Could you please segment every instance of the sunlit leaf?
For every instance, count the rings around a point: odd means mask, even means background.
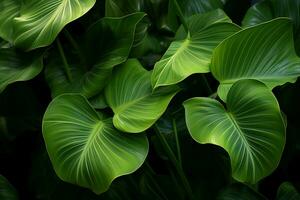
[[[192,74],[197,73],[206,73],[210,71],[209,67],[211,60],[213,50],[219,43],[227,37],[240,30],[239,27],[231,23],[229,19],[224,12],[220,10],[216,10],[208,13],[191,17],[188,21],[189,30],[190,32],[185,39],[182,39],[182,27],[177,36],[181,39],[172,42],[170,46],[159,62],[156,63],[154,69],[152,76],[152,87],[156,88],[160,86],[170,85],[178,83]]]
[[[114,73],[114,76],[105,90],[106,101],[113,110],[115,114],[113,118],[113,122],[116,128],[123,131],[133,133],[141,132],[152,126],[159,117],[163,114],[172,98],[178,91],[177,86],[159,89],[152,92],[150,78],[152,73],[144,69],[138,61],[133,59],[128,61],[117,69]]]
[[[224,40],[214,51],[212,61],[210,68],[213,75],[220,83],[218,90],[218,95],[224,100],[226,100],[226,95],[232,84],[241,79],[256,79],[266,84],[270,89],[288,82],[294,82],[300,74],[300,60],[297,56],[293,47],[293,39],[292,24],[290,20],[286,18],[279,18],[256,26],[254,26],[243,30]]]
[[[43,67],[42,58],[42,56],[36,55],[34,54],[36,53],[24,53],[12,48],[8,48],[4,49],[0,49],[0,92],[2,92],[6,87],[8,85],[15,82],[20,81],[24,81],[29,80],[33,78],[40,73]]]
[[[107,190],[112,181],[119,176],[131,173],[138,169],[145,160],[148,150],[148,144],[146,136],[142,134],[137,135],[122,133],[115,129],[110,118],[105,118],[94,110],[85,97],[78,94],[64,94],[55,98],[48,107],[45,113],[43,121],[43,134],[49,155],[54,168],[57,174],[62,180],[88,188],[99,194]]]
[[[285,126],[277,100],[270,90],[262,83],[255,80],[242,80],[235,83],[229,91],[227,99],[226,110],[221,103],[214,99],[208,98],[194,98],[187,100],[184,104],[186,112],[186,120],[188,129],[193,139],[202,144],[209,143],[223,147],[228,153],[231,159],[232,170],[232,174],[235,179],[242,182],[255,183],[271,173],[277,166],[281,157],[285,142]]]

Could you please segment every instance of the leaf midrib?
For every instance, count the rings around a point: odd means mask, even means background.
[[[231,121],[236,131],[239,135],[243,142],[245,147],[246,147],[248,154],[249,155],[252,162],[253,164],[254,162],[252,154],[253,154],[253,153],[249,143],[246,138],[243,131],[241,129],[239,125],[235,119],[233,114],[231,112],[227,112],[228,119]]]

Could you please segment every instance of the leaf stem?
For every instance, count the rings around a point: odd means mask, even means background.
[[[173,0],[173,2],[176,8],[177,14],[178,18],[179,17],[182,24],[187,34],[188,32],[189,34],[189,29],[186,21],[184,17],[180,7],[177,1],[178,0]]]
[[[155,132],[156,132],[159,139],[161,143],[169,158],[173,164],[182,182],[183,186],[185,189],[189,198],[189,199],[193,200],[194,198],[192,191],[192,190],[188,181],[183,171],[183,169],[179,163],[178,162],[175,155],[174,154],[171,148],[163,135],[158,128],[156,124],[155,127]]]
[[[173,129],[175,137],[176,144],[177,154],[178,162],[182,169],[182,163],[181,152],[179,140],[177,128],[176,124],[176,120],[174,117],[172,120]]]
[[[56,41],[58,47],[59,53],[60,53],[64,68],[67,78],[70,81],[68,82],[72,82],[72,76],[71,72],[70,67],[67,60],[62,46],[60,42],[59,38],[57,38]]]

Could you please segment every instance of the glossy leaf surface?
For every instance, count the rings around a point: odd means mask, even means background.
[[[92,8],[96,1],[94,0],[27,0],[22,4],[20,12],[20,16],[14,18],[14,43],[18,46],[24,49],[29,50],[49,45],[53,42],[58,34],[63,28],[64,26],[82,16]]]
[[[240,30],[239,27],[231,23],[229,19],[224,12],[220,10],[216,10],[208,13],[191,17],[188,21],[189,30],[190,32],[185,39],[181,39],[183,37],[182,28],[179,31],[177,35],[180,39],[173,42],[172,42],[170,46],[159,62],[156,63],[154,69],[152,76],[152,87],[155,88],[162,86],[170,85],[178,83],[192,74],[197,73],[206,73],[210,71],[209,67],[211,60],[213,50],[222,40]]]
[[[156,90],[152,92],[151,84],[150,80],[151,76],[151,72],[144,69],[140,63],[136,60],[129,60],[115,71],[111,81],[105,90],[106,101],[113,110],[115,114],[113,120],[115,127],[122,131],[126,132],[135,133],[144,131],[154,124],[157,119],[163,114],[172,98],[178,91],[178,87],[169,87]]]
[[[43,121],[43,134],[48,152],[54,168],[57,174],[62,180],[88,188],[99,194],[107,190],[112,181],[119,176],[131,173],[138,169],[144,161],[147,155],[148,149],[148,142],[146,136],[142,134],[138,135],[129,135],[118,131],[114,128],[110,118],[107,119],[93,109],[85,97],[78,94],[65,94],[59,96],[52,101],[46,110]]]
[[[185,102],[184,105],[186,112],[186,120],[188,129],[193,139],[202,144],[209,143],[223,147],[228,153],[231,159],[232,170],[232,174],[235,179],[242,182],[255,183],[271,173],[277,166],[281,157],[285,142],[285,126],[277,100],[270,90],[262,83],[255,80],[243,80],[234,84],[228,94],[226,108],[218,101],[210,98],[193,98]]]
[[[293,47],[293,39],[292,24],[290,20],[285,18],[279,18],[274,20],[255,26],[243,30],[226,39],[214,50],[211,67],[210,68],[213,75],[220,83],[218,90],[218,94],[222,100],[226,100],[226,95],[232,84],[241,79],[256,79],[266,84],[271,89],[276,86],[281,85],[287,82],[294,82],[300,74],[300,60],[297,56]]]

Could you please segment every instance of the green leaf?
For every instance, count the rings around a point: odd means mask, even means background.
[[[242,22],[243,27],[247,27],[259,24],[270,20],[274,18],[272,9],[270,5],[270,1],[261,1],[261,2],[254,4],[247,12]]]
[[[3,200],[17,200],[18,198],[18,197],[17,193],[15,189],[4,176],[0,175],[0,199]]]
[[[272,173],[279,163],[285,143],[285,126],[277,100],[270,90],[262,83],[255,80],[242,80],[235,83],[229,91],[227,99],[227,110],[216,100],[208,98],[193,98],[183,103],[186,111],[186,121],[188,129],[193,139],[202,144],[209,143],[223,147],[228,153],[231,159],[232,171],[233,177],[239,181],[253,184]]]
[[[252,6],[247,12],[244,18],[242,23],[244,27],[246,27],[258,24],[272,19],[278,17],[288,17],[292,19],[294,28],[294,36],[296,52],[300,55],[299,39],[300,37],[300,12],[299,14],[300,6],[300,0],[264,0],[262,1],[257,3]]]
[[[119,17],[122,16],[136,12],[141,12],[145,11],[146,7],[146,3],[145,0],[106,0],[105,3],[105,16],[115,17]]]
[[[277,192],[277,196],[276,199],[279,200],[298,200],[300,199],[300,195],[296,188],[292,184],[288,182],[285,182],[281,184]]]
[[[151,84],[150,80],[151,76],[151,72],[145,70],[137,60],[131,59],[117,69],[114,73],[114,75],[105,90],[105,96],[108,104],[114,112],[113,122],[115,127],[120,130],[125,132],[134,133],[142,132],[152,126],[159,117],[163,114],[171,100],[178,91],[178,87],[168,87],[156,90],[152,92]]]
[[[220,10],[216,10],[205,14],[192,16],[188,21],[188,24],[190,32],[185,39],[172,42],[170,46],[159,62],[155,64],[152,76],[152,86],[154,89],[161,86],[172,85],[177,83],[183,80],[192,74],[199,73],[205,73],[209,72],[209,67],[213,50],[219,43],[227,37],[240,30],[239,27],[231,23],[229,19],[224,12]],[[177,37],[183,38],[182,28],[178,33]]]
[[[223,190],[218,196],[217,200],[266,200],[266,198],[257,192],[245,185],[244,184],[236,183],[237,184],[233,184]]]
[[[11,43],[13,43],[14,37],[13,33],[14,28],[13,19],[19,15],[20,5],[20,1],[18,0],[1,0],[0,5],[1,14],[0,17],[0,37],[7,41],[8,41]]]
[[[222,100],[226,100],[226,95],[232,84],[241,79],[256,79],[266,84],[270,89],[288,82],[295,82],[300,73],[300,60],[297,56],[293,47],[293,39],[292,24],[290,20],[285,18],[280,18],[255,26],[243,30],[224,40],[214,51],[210,68],[213,75],[220,83],[218,90],[218,94]]]
[[[40,73],[43,67],[42,58],[42,56],[38,55],[35,54],[37,53],[24,53],[12,48],[9,48],[5,49],[0,49],[0,92],[1,92],[10,84],[19,81],[24,81],[29,80],[33,78]]]
[[[224,2],[225,1],[219,0],[207,0],[203,1],[195,0],[182,0],[178,1],[178,0],[177,1],[181,8],[184,15],[184,16],[188,17],[195,14],[200,14],[214,10],[219,8],[223,8]]]
[[[46,111],[43,120],[43,135],[50,158],[57,175],[63,180],[72,183],[88,188],[99,194],[107,190],[112,181],[117,177],[131,173],[138,169],[144,161],[148,152],[148,142],[146,136],[142,134],[137,135],[122,133],[116,130],[113,126],[111,119],[106,119],[94,110],[85,97],[78,94],[64,94],[57,97],[51,102]]]
[[[20,12],[20,16],[14,18],[14,44],[24,49],[29,50],[37,48],[46,46],[52,43],[55,39],[58,34],[64,27],[64,26],[80,17],[90,10],[93,6],[97,0],[30,0],[26,0],[22,5]]]
[[[242,22],[243,26],[249,26],[258,24],[269,20],[278,17],[288,17],[292,19],[294,24],[295,32],[300,29],[300,17],[299,13],[300,5],[300,0],[264,0],[262,1],[257,3],[252,6],[247,12]]]
[[[88,30],[85,41],[85,46],[84,50],[87,62],[87,67],[81,66],[74,62],[74,58],[70,60],[70,67],[73,80],[69,81],[64,71],[62,60],[52,59],[51,62],[46,67],[45,75],[52,92],[52,96],[54,97],[60,94],[67,93],[81,93],[87,97],[91,97],[98,94],[106,85],[109,80],[113,67],[126,61],[129,55],[134,39],[135,28],[139,21],[142,20],[145,15],[144,13],[135,13],[123,17],[117,18],[106,17],[101,19],[91,26]],[[88,68],[87,72],[82,68]],[[56,57],[60,58],[56,53]]]

